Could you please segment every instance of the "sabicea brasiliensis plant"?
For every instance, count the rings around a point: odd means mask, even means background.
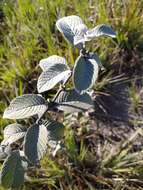
[[[46,112],[55,111],[59,110],[68,113],[87,111],[93,107],[93,102],[89,92],[90,92],[98,77],[99,72],[102,67],[99,57],[95,53],[86,51],[86,42],[90,41],[94,38],[102,36],[116,37],[115,33],[111,27],[105,24],[99,25],[92,29],[88,29],[87,27],[79,16],[74,15],[61,18],[56,22],[57,29],[61,32],[65,39],[80,50],[80,54],[75,63],[73,70],[68,66],[66,59],[57,55],[52,55],[49,57],[41,60],[39,64],[42,70],[42,72],[38,79],[37,86],[38,94],[26,94],[17,97],[11,101],[9,107],[4,112],[3,118],[12,119],[25,119],[33,116],[37,116],[37,120],[32,126],[26,127],[18,123],[14,123],[9,125],[4,128],[4,139],[1,143],[0,150],[0,158],[4,161],[1,172],[1,184],[4,188],[17,189],[21,189],[25,180],[27,170],[31,167],[35,167],[40,164],[40,161],[46,153],[48,148],[52,149],[53,156],[60,148],[61,142],[64,132],[64,125],[56,121],[47,119],[48,120],[42,119]],[[59,84],[59,89],[52,100],[47,100],[41,95],[44,93],[53,88]],[[73,89],[67,89],[66,85],[71,77],[73,84]],[[15,143],[18,143],[17,148],[12,148]]]

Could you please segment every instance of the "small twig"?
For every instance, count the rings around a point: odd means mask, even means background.
[[[62,84],[60,85],[59,89],[53,99],[52,102],[56,102],[55,101],[59,95],[61,91],[65,89],[65,86],[67,82],[68,82],[72,75],[72,70],[69,76],[66,81]]]
[[[72,75],[72,70],[68,78],[66,79],[68,80],[64,80],[66,81],[62,84],[65,86],[67,82],[68,82]]]
[[[47,106],[47,107],[43,114],[36,120],[36,124],[39,124],[37,125],[41,124],[41,120],[42,118],[49,109],[49,106]]]
[[[64,89],[62,85],[60,85],[60,87],[53,99],[52,102],[56,102],[55,101],[63,89]]]
[[[84,48],[83,47],[80,51],[80,55],[86,57],[89,53],[89,51],[88,51]]]

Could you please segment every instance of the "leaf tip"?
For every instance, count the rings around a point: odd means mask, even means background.
[[[7,110],[6,108],[3,114],[3,119],[8,119],[7,114]]]

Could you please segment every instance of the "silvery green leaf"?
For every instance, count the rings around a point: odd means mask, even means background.
[[[42,157],[43,157],[46,152],[48,140],[47,135],[48,137],[48,132],[46,127],[43,125],[38,125],[36,124],[34,125],[28,129],[27,133],[24,140],[24,152],[26,157],[31,163],[36,164],[37,164]]]
[[[21,119],[29,117],[34,115],[38,115],[39,117],[44,113],[47,108],[47,104],[45,99],[40,95],[34,94],[24,94],[26,95],[19,96],[12,100],[9,106],[5,111],[3,117],[3,118],[14,119]]]
[[[21,132],[26,132],[27,128],[26,127],[22,125],[17,123],[15,123],[7,125],[4,129],[4,139],[10,138],[11,136],[11,135],[20,133]]]
[[[80,49],[84,46],[83,45],[84,40],[82,42],[81,39],[84,39],[84,33],[85,34],[87,30],[87,26],[85,25],[80,17],[75,15],[71,15],[71,16],[64,17],[60,19],[56,22],[56,25],[59,31],[62,33],[66,40]],[[81,40],[76,40],[79,39]]]
[[[48,69],[52,66],[53,66],[57,64],[64,64],[67,68],[68,70],[69,68],[67,64],[66,59],[64,57],[56,56],[58,55],[53,55],[45,59],[40,60],[39,66],[40,66],[43,71],[49,70]]]
[[[62,91],[59,95],[55,101],[58,105],[57,106],[59,110],[62,110],[68,113],[79,112],[86,111],[91,108],[93,108],[93,102],[90,96],[88,95],[90,94],[85,93],[81,95],[77,93],[74,89],[72,89],[70,90]]]
[[[81,94],[85,93],[88,90],[92,88],[96,81],[98,76],[99,68],[100,61],[97,55],[89,54],[87,57],[82,55],[78,57],[74,66],[73,75],[73,80],[74,86],[77,92]]]
[[[24,168],[22,167],[21,158],[19,152],[20,151],[15,151],[11,153],[6,159],[3,164],[1,174],[1,185],[6,188],[10,188],[14,189],[12,188],[18,189],[23,185],[24,181]]]
[[[91,39],[95,37],[104,36],[108,36],[114,38],[116,37],[116,34],[110,26],[104,24],[100,24],[102,25],[99,25],[92,29],[87,30],[86,35],[85,36],[90,39]]]
[[[26,128],[23,126],[19,124],[15,123],[13,124],[11,124],[5,127],[4,132],[4,139],[1,143],[1,145],[6,146],[11,144],[19,140],[25,136],[26,132]]]
[[[56,121],[47,121],[42,124],[45,126],[46,126],[48,133],[48,139],[51,140],[55,141],[59,141],[63,138],[64,134],[64,132],[65,126],[63,124]]]
[[[11,135],[9,138],[5,139],[1,142],[1,146],[2,145],[6,146],[14,143],[23,138],[24,138],[24,137],[26,133],[27,132],[19,132],[19,133]]]
[[[57,84],[62,81],[64,84],[64,79],[66,80],[69,75],[71,74],[71,72],[67,67],[65,64],[56,64],[54,65],[47,70],[42,72],[43,73],[39,76],[37,86],[38,92],[41,93],[47,91],[51,89]]]

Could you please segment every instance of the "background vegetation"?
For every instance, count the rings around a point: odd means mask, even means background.
[[[14,97],[23,94],[37,92],[36,86],[36,82],[40,72],[38,65],[40,59],[56,54],[65,57],[71,68],[78,54],[78,50],[69,45],[63,38],[55,27],[55,23],[58,18],[69,15],[79,15],[84,20],[88,27],[93,27],[101,23],[109,24],[117,31],[117,39],[113,40],[108,38],[95,39],[93,43],[88,43],[88,49],[98,53],[102,62],[106,69],[104,72],[101,72],[97,83],[94,88],[95,92],[95,112],[88,116],[83,114],[77,115],[66,115],[63,121],[63,115],[55,114],[51,116],[63,122],[66,125],[65,138],[66,151],[60,153],[54,158],[48,154],[42,162],[42,168],[30,172],[24,187],[25,190],[47,189],[52,190],[56,189],[65,190],[100,190],[105,189],[112,190],[139,190],[143,189],[143,128],[142,130],[143,121],[142,117],[143,113],[143,91],[142,87],[143,59],[143,1],[133,0],[34,0],[1,0],[0,3],[0,113],[1,141],[4,127],[12,121],[2,119],[3,111]],[[50,91],[47,95],[48,98],[53,95],[55,91]],[[28,119],[27,123],[31,123]]]

